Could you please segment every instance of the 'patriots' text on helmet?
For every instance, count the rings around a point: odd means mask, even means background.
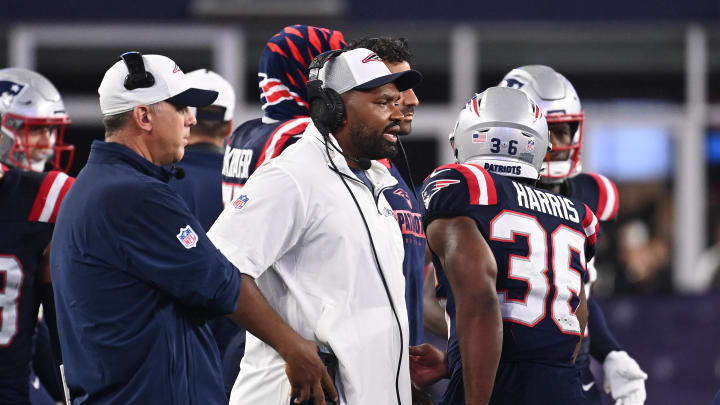
[[[0,161],[21,169],[43,171],[47,162],[51,163],[54,169],[65,171],[69,170],[74,151],[74,146],[62,144],[65,129],[71,122],[67,114],[61,97],[54,85],[43,76],[33,71],[21,68],[6,68],[0,70]]]
[[[509,72],[503,79],[500,86],[519,89],[528,94],[540,107],[544,112],[551,131],[559,124],[567,123],[569,127],[568,141],[565,145],[561,145],[556,142],[552,148],[553,152],[549,153],[543,166],[541,181],[547,183],[556,183],[581,172],[581,163],[580,159],[584,119],[584,113],[578,96],[573,86],[565,77],[548,66],[540,65],[529,65],[516,68]]]
[[[512,88],[492,87],[479,94],[475,95],[460,113],[453,132],[450,136],[450,143],[456,158],[461,164],[470,161],[481,164],[486,170],[503,175],[538,180],[542,164],[549,147],[548,128],[543,112],[524,92]]]

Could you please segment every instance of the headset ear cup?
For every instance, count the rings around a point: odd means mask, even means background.
[[[323,90],[327,98],[328,104],[332,106],[327,113],[327,121],[325,121],[328,125],[328,129],[334,133],[337,129],[341,127],[345,118],[345,110],[344,103],[340,95],[333,89],[328,88]]]

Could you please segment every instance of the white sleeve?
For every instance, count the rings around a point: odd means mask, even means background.
[[[281,257],[296,243],[304,228],[306,213],[306,206],[299,187],[294,178],[286,171],[275,165],[265,165],[253,174],[234,200],[228,204],[208,232],[207,235],[213,243],[241,272],[256,278]]]

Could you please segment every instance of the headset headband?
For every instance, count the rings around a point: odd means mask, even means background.
[[[323,67],[328,60],[335,57],[346,51],[343,49],[335,50],[327,51],[315,57],[309,66],[309,80],[318,80],[319,72]]]
[[[152,87],[155,82],[154,76],[149,72],[146,71],[143,58],[141,53],[136,51],[132,51],[121,54],[120,58],[125,64],[129,72],[124,81],[124,86],[127,90],[131,90],[139,88],[145,88]]]

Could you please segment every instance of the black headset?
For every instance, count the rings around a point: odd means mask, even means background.
[[[323,53],[315,57],[309,66],[309,80],[307,83],[307,92],[311,119],[321,134],[326,137],[329,133],[334,133],[342,124],[345,118],[345,107],[341,97],[334,89],[328,88],[323,88],[323,81],[318,78],[319,72],[329,59],[336,57],[346,50],[332,50]]]
[[[145,88],[152,87],[155,83],[154,77],[151,73],[146,71],[141,52],[132,51],[131,52],[127,52],[120,55],[120,59],[124,62],[129,72],[124,81],[124,87],[128,90],[133,90],[139,88]]]

